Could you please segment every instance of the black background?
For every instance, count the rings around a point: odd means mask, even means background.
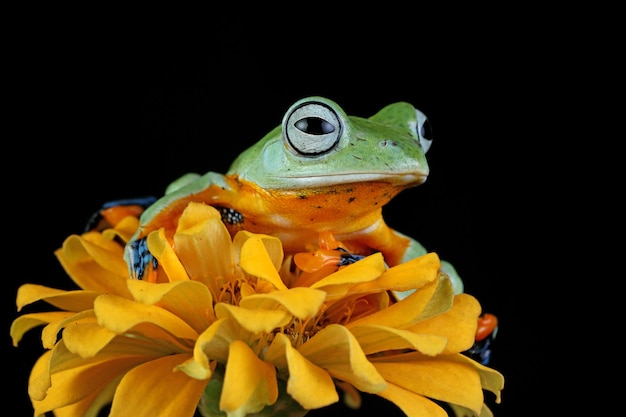
[[[490,365],[504,374],[506,381],[500,406],[489,392],[485,398],[497,417],[533,415],[545,384],[538,368],[544,358],[541,317],[545,317],[544,296],[527,284],[542,273],[533,260],[534,250],[525,243],[534,233],[534,216],[543,209],[530,174],[538,159],[528,134],[537,97],[537,78],[552,78],[547,69],[535,66],[537,51],[525,35],[526,29],[507,20],[428,23],[426,16],[407,15],[404,10],[378,10],[356,19],[321,11],[261,19],[253,13],[205,13],[203,23],[174,18],[148,23],[148,16],[99,21],[91,16],[27,25],[16,37],[26,42],[14,47],[11,86],[17,91],[8,114],[20,129],[9,138],[14,147],[5,153],[9,202],[4,208],[10,215],[8,237],[12,247],[4,261],[12,265],[4,300],[5,336],[2,349],[11,359],[9,395],[20,415],[32,415],[26,392],[28,371],[41,351],[38,329],[28,333],[18,348],[12,348],[7,327],[16,316],[15,291],[25,281],[68,289],[73,287],[52,254],[68,234],[81,232],[87,219],[104,202],[120,198],[162,194],[167,184],[185,172],[225,171],[235,156],[281,122],[284,111],[296,100],[309,95],[323,95],[336,101],[351,115],[370,117],[386,104],[408,100],[431,119],[435,140],[428,154],[431,174],[425,185],[403,192],[384,209],[386,221],[453,263],[465,281],[465,291],[477,297],[486,311],[496,314],[501,322]],[[388,416],[401,415],[394,406],[366,396],[365,409],[385,411]],[[356,414],[337,405],[332,411],[342,415]]]

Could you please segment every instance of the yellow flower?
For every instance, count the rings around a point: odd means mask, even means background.
[[[181,217],[171,242],[160,229],[148,235],[148,247],[159,263],[150,280],[131,280],[123,256],[123,246],[139,227],[137,217],[127,217],[113,228],[68,237],[55,255],[80,290],[66,291],[30,284],[21,286],[17,296],[17,308],[42,300],[56,307],[58,311],[24,314],[14,321],[10,331],[16,347],[25,332],[43,324],[42,343],[47,350],[33,367],[28,388],[37,417],[51,411],[60,417],[96,416],[99,410],[111,402],[111,416],[193,415],[197,407],[203,415],[245,416],[254,413],[268,415],[283,409],[295,416],[339,401],[338,388],[358,407],[358,391],[376,394],[393,402],[409,416],[446,416],[447,412],[435,402],[449,403],[456,415],[491,416],[484,402],[483,390],[491,391],[499,402],[504,379],[500,373],[476,362],[462,353],[473,345],[480,305],[470,294],[454,294],[449,278],[440,271],[440,261],[434,252],[388,269],[380,253],[350,261],[345,267],[326,261],[334,256],[324,247],[284,259],[281,242],[275,237],[241,231],[232,240],[214,207],[191,202]],[[395,303],[389,292],[419,290]]]

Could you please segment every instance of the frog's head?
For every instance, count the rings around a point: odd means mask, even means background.
[[[428,120],[425,115],[408,103],[402,102],[389,105],[370,118],[350,117],[333,101],[320,97],[310,97],[299,100],[290,107],[284,116],[281,126],[275,128],[256,144],[242,153],[232,164],[227,174],[238,174],[241,179],[253,182],[262,187],[272,189],[308,188],[368,181],[378,181],[406,187],[419,185],[426,180],[429,170],[425,155],[431,143]]]

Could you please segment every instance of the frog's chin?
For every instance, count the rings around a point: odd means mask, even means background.
[[[425,182],[428,176],[428,173],[418,173],[412,172],[410,173],[357,173],[335,174],[319,174],[308,176],[304,175],[296,176],[276,176],[270,177],[277,183],[282,184],[283,189],[286,182],[295,187],[310,188],[349,184],[366,183],[371,182],[386,183],[393,186],[397,186],[410,187],[419,185]],[[266,188],[274,188],[269,183]]]

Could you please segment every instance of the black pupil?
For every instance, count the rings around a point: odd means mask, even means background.
[[[308,134],[317,135],[321,135],[330,133],[334,131],[335,129],[333,125],[325,120],[317,117],[308,117],[299,120],[295,123],[295,127],[304,132]]]
[[[427,119],[423,125],[422,125],[420,133],[421,137],[427,139],[432,139],[432,133],[433,135],[432,129],[432,125],[431,125],[429,120]]]

